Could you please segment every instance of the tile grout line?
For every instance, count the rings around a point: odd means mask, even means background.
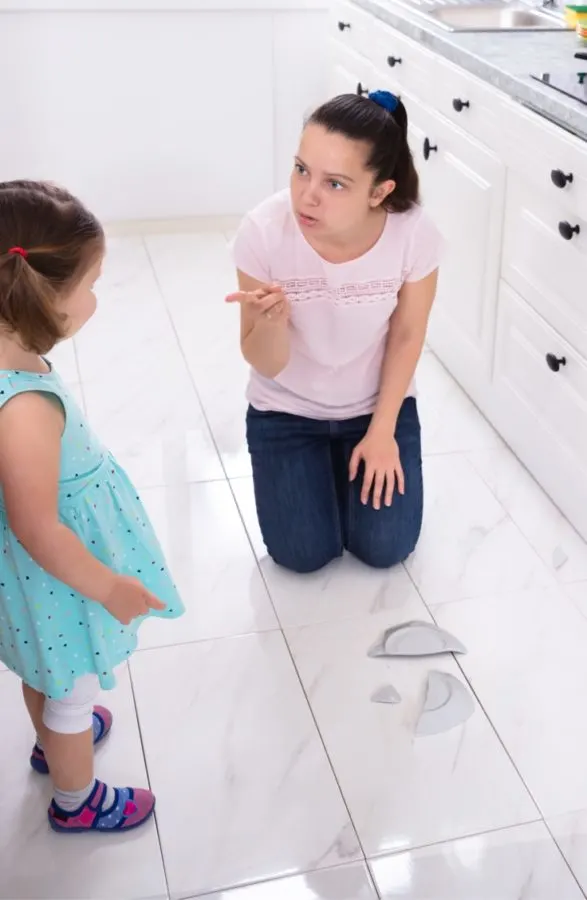
[[[228,482],[229,478],[223,458],[221,454],[206,411],[199,392],[198,388],[187,360],[186,354],[182,345],[176,325],[167,302],[165,294],[146,240],[145,235],[141,235],[141,242],[144,248],[155,282],[157,290],[160,296],[175,339],[180,356],[185,366],[188,378],[192,385],[196,396],[197,402],[207,429],[208,433],[224,474],[224,480]],[[226,240],[224,234],[221,235]]]
[[[221,453],[219,448],[205,408],[200,396],[195,379],[188,364],[185,352],[181,343],[177,329],[170,310],[152,258],[146,241],[142,235],[141,239],[160,295],[183,361],[186,368],[189,380],[193,386],[199,406],[213,446],[220,463],[221,468],[224,474],[224,479],[218,479],[216,483],[223,481],[228,485],[232,499],[234,503],[257,567],[261,575],[265,589],[279,629],[283,632],[278,614],[255,552],[252,540],[247,528],[234,491]],[[228,244],[226,236],[222,233],[223,238]]]
[[[139,711],[137,703],[132,668],[129,661],[127,668],[132,697],[134,706],[142,754],[148,781],[149,789],[152,790],[152,786],[142,730]],[[156,809],[154,817],[162,868],[165,881],[167,897],[170,898],[171,894],[169,881],[161,836],[160,828]]]
[[[469,456],[477,451],[465,451],[463,454],[468,464],[478,477],[504,512],[506,517],[511,521],[525,542],[530,548],[544,569],[553,580],[553,586],[558,586],[564,593],[564,588],[567,582],[559,581],[555,573],[541,556],[534,544],[524,532],[514,516],[507,509],[499,497],[497,490],[493,488],[489,482],[482,473],[478,471],[474,464],[470,461]],[[569,526],[578,538],[582,540],[581,535],[577,532],[566,518],[562,512],[554,503],[534,478],[531,473],[518,458],[510,447],[506,444],[506,449],[510,451],[518,463],[530,477],[536,487],[546,498],[561,517]],[[575,582],[568,582],[571,584]]]
[[[540,816],[538,820],[542,823],[550,836],[561,857],[563,862],[582,894],[587,899],[587,895],[583,890],[576,875],[549,826],[540,806],[525,780],[493,721],[481,700],[469,677],[466,673],[457,655],[453,653],[451,655],[489,724],[492,730]],[[429,614],[436,625],[440,627],[433,612],[423,596],[419,588],[408,569],[403,566]],[[519,823],[523,825],[532,823]],[[509,515],[505,509],[505,514]]]

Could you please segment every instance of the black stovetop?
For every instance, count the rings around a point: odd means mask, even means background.
[[[574,59],[585,62],[581,69],[572,65],[571,69],[557,69],[551,72],[547,72],[540,74],[532,74],[531,77],[535,80],[569,97],[587,105],[587,52],[577,52]]]

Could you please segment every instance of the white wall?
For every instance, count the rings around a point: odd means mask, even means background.
[[[323,98],[326,88],[325,30],[326,12],[318,10],[283,12],[233,11],[216,12],[202,11],[102,12],[95,11],[0,13],[0,83],[12,86],[3,94],[0,151],[0,178],[30,177],[57,180],[76,192],[106,220],[240,214],[285,181],[305,111]]]

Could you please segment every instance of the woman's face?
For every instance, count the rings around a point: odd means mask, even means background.
[[[392,180],[374,186],[373,172],[366,167],[369,150],[368,145],[359,141],[351,140],[340,134],[329,132],[319,125],[309,124],[303,132],[291,179],[292,205],[301,229],[321,237],[334,237],[352,233],[363,224],[366,218],[393,191],[395,184]]]

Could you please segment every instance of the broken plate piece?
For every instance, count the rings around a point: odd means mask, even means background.
[[[466,687],[453,675],[445,672],[433,671],[429,673],[424,703],[420,716],[416,724],[416,734],[422,736],[442,733],[463,724],[468,720],[475,710],[474,700]]]
[[[371,701],[377,703],[396,704],[401,702],[401,696],[392,685],[384,685],[374,691],[371,697]]]
[[[463,644],[450,634],[432,623],[421,621],[411,621],[387,629],[379,640],[371,648],[368,653],[370,657],[401,656],[405,657],[434,655],[446,653],[466,653],[466,649]]]

